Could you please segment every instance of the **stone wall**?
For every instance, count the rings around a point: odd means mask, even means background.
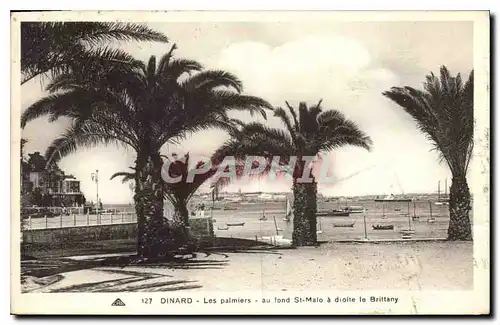
[[[74,227],[59,228],[55,229],[41,229],[23,230],[22,254],[35,257],[40,256],[48,257],[78,255],[111,253],[135,251],[136,240],[137,236],[137,223],[122,223],[124,224],[101,225]],[[190,232],[192,237],[197,239],[198,242],[205,247],[213,245],[215,238],[212,219],[208,218],[195,218],[190,220]]]

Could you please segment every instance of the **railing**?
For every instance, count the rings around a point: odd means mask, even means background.
[[[23,226],[23,230],[42,229],[53,229],[73,227],[93,226],[117,224],[132,223],[137,223],[137,217],[135,212],[127,211],[122,212],[118,211],[111,213],[88,214],[83,214],[83,208],[74,208],[77,209],[81,209],[82,213],[69,213],[50,216],[44,215],[46,216],[36,217],[30,216],[23,218],[22,224]],[[172,217],[172,212],[165,209],[164,217],[168,219]]]
[[[96,214],[70,214],[68,215],[62,214],[54,216],[32,217],[30,216],[23,219],[23,230],[40,229],[63,228],[72,227],[93,226],[104,225],[130,223],[134,223],[138,221],[135,212],[121,212],[114,214],[110,213]]]

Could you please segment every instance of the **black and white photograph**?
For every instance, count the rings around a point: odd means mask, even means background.
[[[11,14],[12,40],[12,136],[11,151],[12,313],[17,314],[332,314],[489,314],[490,242],[490,189],[489,12],[206,12],[132,13],[104,12],[20,12]]]

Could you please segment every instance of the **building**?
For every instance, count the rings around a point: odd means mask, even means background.
[[[66,175],[61,171],[56,171],[54,172],[30,172],[29,177],[30,182],[33,184],[33,188],[40,188],[44,198],[44,205],[51,206],[60,206],[73,207],[82,206],[85,202],[85,198],[83,194],[80,190],[80,182],[72,175]]]

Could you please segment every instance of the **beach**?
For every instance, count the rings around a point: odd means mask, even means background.
[[[23,285],[24,292],[66,292],[167,291],[174,290],[234,292],[248,290],[278,291],[303,290],[376,290],[380,289],[393,290],[469,290],[473,288],[473,268],[480,265],[473,263],[473,242],[447,242],[435,241],[430,242],[374,243],[330,243],[315,247],[281,250],[257,250],[204,254],[199,254],[197,258],[188,260],[184,263],[159,263],[154,265],[117,267],[112,266],[88,267],[84,258],[68,258],[42,261],[47,265],[61,263],[73,266],[52,272],[46,272],[43,277],[25,276]],[[25,275],[38,263],[31,261],[22,262]]]

